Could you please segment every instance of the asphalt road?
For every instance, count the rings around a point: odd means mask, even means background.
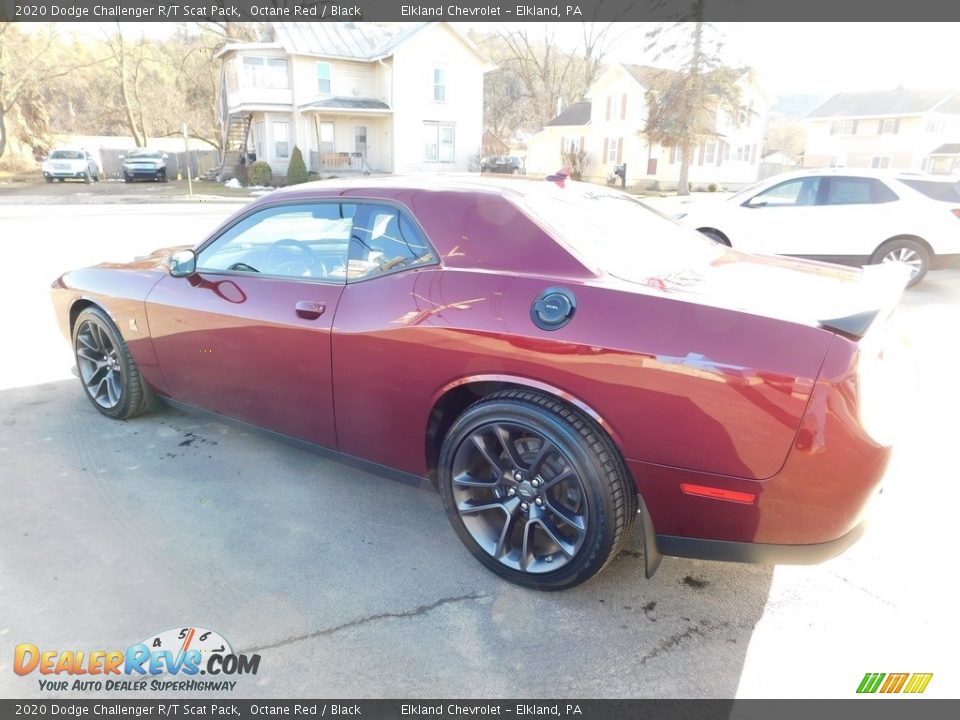
[[[199,239],[236,205],[11,205],[0,206],[2,341],[0,348],[0,697],[67,697],[40,690],[37,673],[23,678],[11,671],[15,644],[29,642],[45,649],[119,650],[169,628],[195,625],[217,630],[240,652],[258,652],[262,659],[258,675],[236,678],[238,697],[851,697],[865,672],[934,672],[927,696],[957,697],[960,687],[956,666],[956,421],[959,396],[955,367],[960,348],[960,272],[938,273],[904,298],[900,315],[920,371],[911,405],[901,409],[907,424],[867,537],[841,558],[813,567],[768,567],[666,559],[652,581],[644,580],[638,542],[588,585],[560,594],[538,594],[503,583],[474,561],[452,533],[435,493],[366,474],[222,424],[169,410],[120,424],[96,413],[69,372],[73,359],[53,320],[46,289],[62,270],[105,259],[124,259],[164,245]]]

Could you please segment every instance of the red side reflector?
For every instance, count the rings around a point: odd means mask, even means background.
[[[690,495],[706,497],[744,504],[753,504],[755,499],[755,494],[693,484],[685,483],[681,483],[681,490],[685,493]]]
[[[953,211],[952,212],[956,217],[960,218],[960,208],[955,208],[951,210]]]

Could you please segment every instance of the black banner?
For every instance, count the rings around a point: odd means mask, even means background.
[[[204,700],[161,699],[141,700],[82,699],[76,700],[0,700],[0,718],[173,718],[239,718],[243,720],[262,718],[364,718],[376,720],[419,720],[423,718],[564,718],[568,720],[791,720],[869,719],[874,720],[936,720],[959,716],[960,700],[884,699],[818,700],[540,700],[533,701],[515,700]]]
[[[205,21],[426,21],[487,22],[546,21],[555,22],[604,21],[679,21],[701,19],[708,21],[960,21],[960,3],[937,0],[913,0],[908,3],[877,0],[698,0],[532,0],[522,3],[499,0],[462,0],[458,2],[429,0],[222,0],[0,0],[0,21],[27,22],[104,22],[129,21],[174,22]]]

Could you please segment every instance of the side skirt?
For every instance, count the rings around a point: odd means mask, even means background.
[[[190,404],[164,397],[157,396],[159,401],[184,412],[220,422],[319,456],[388,479],[413,487],[435,491],[434,485],[426,478],[399,470],[296,438],[207,410]]]

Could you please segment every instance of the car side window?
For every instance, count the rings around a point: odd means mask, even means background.
[[[850,177],[830,177],[824,205],[874,204],[896,201],[899,197],[883,182],[874,178]]]
[[[348,281],[354,281],[382,275],[394,271],[435,262],[436,258],[430,245],[419,228],[406,213],[393,206],[370,203],[357,204],[350,240]]]
[[[816,204],[821,178],[817,177],[807,177],[794,179],[778,184],[754,196],[747,201],[748,207],[780,207],[807,206]]]
[[[348,250],[356,205],[333,202],[274,206],[254,213],[242,219],[199,252],[197,266],[199,271],[244,273],[341,283],[345,282]]]

